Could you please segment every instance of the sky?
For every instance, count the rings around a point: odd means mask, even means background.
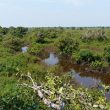
[[[4,27],[16,26],[35,27],[55,27],[60,26],[67,27],[76,26],[74,27],[93,26],[110,26],[110,0],[0,0],[0,25]]]

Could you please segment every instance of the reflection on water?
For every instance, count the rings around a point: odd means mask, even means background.
[[[23,53],[27,52],[28,47],[26,46],[22,47],[21,49]]]
[[[63,72],[68,72],[75,71],[73,75],[73,80],[74,78],[76,82],[81,85],[87,87],[96,87],[99,83],[103,83],[107,85],[110,84],[110,74],[93,73],[91,72],[89,73],[83,70],[85,69],[82,68],[86,68],[84,66],[80,66],[72,63],[71,59],[67,58],[69,57],[63,57],[65,56],[61,57],[62,56],[58,57],[56,54],[52,53],[49,53],[49,57],[44,59],[43,58],[43,62],[50,66],[57,65],[55,64],[59,65],[60,69],[61,67]]]
[[[81,77],[80,74],[75,74],[75,78],[77,82],[83,86],[90,87],[96,87],[97,85],[98,83],[99,85],[100,80],[95,79],[90,77],[86,77],[85,75],[85,77]]]
[[[80,73],[81,72],[76,72],[76,71],[72,69],[69,73],[70,73],[73,78],[75,79],[76,83],[89,88],[90,87],[96,87],[100,82],[100,80],[98,80],[92,77],[85,77],[87,76],[82,77]]]
[[[47,64],[48,65],[52,65],[50,66],[57,64],[58,64],[59,60],[57,56],[53,53],[50,53],[49,57],[43,60],[43,62]]]

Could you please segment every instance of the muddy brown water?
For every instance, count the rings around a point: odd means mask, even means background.
[[[75,73],[73,75],[74,79],[76,82],[77,83],[83,86],[88,87],[95,87],[99,84],[101,83],[107,85],[109,85],[110,83],[110,74],[100,73],[87,72],[83,70],[85,69],[82,69],[86,67],[78,65],[77,64],[73,64],[73,63],[69,57],[63,56],[56,54],[56,48],[50,47],[48,47],[44,49],[43,54],[42,52],[40,56],[41,58],[43,63],[44,63],[48,66],[52,66],[57,65],[63,70],[61,71],[65,73],[71,72]],[[26,46],[25,46],[21,48],[23,53],[27,52],[28,47]]]
[[[52,52],[50,52],[50,54],[49,52],[47,56],[46,54],[46,58],[45,58],[41,61],[43,62],[47,65],[50,66],[59,65],[63,70],[63,72],[72,72],[72,71],[74,72],[73,76],[76,82],[81,85],[87,87],[95,87],[99,84],[101,83],[107,85],[109,85],[110,83],[110,74],[100,73],[96,73],[83,71],[83,67],[84,69],[85,67],[77,65],[78,64],[73,64],[71,60],[67,57],[58,56],[58,55]]]
[[[72,73],[71,75],[73,76],[73,80],[72,82],[79,85],[89,88],[95,87],[99,87],[99,89],[101,88],[102,90],[102,84],[109,85],[110,85],[110,74],[102,73],[91,72],[87,72],[83,69],[86,68],[86,67],[80,65],[74,64],[70,58],[65,56],[62,56],[55,53],[56,49],[51,48],[44,50],[43,53],[42,52],[40,56],[42,60],[41,62],[47,66],[49,67],[57,65],[61,68],[57,71],[60,71],[66,73]],[[110,88],[109,91],[105,93],[105,95],[109,101],[110,99]],[[23,53],[27,52],[28,47],[24,46],[26,47],[22,47],[22,51]]]

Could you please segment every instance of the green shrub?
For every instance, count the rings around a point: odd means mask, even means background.
[[[19,54],[15,56],[11,56],[4,58],[6,59],[1,59],[0,64],[0,72],[2,73],[6,73],[10,75],[15,74],[16,74],[18,70],[17,71],[18,68],[22,70],[23,69],[25,69],[25,71],[28,64],[29,63],[35,63],[37,60],[37,56],[36,58],[33,56],[28,55],[30,54],[21,54],[23,53]]]
[[[61,38],[59,41],[59,47],[58,45],[60,52],[61,50],[62,54],[65,54],[70,55],[74,52],[79,49],[79,45],[78,42],[73,40],[72,38],[68,37],[63,37],[65,38]]]
[[[24,69],[25,74],[26,73],[28,72],[32,73],[32,77],[38,82],[40,82],[45,81],[45,77],[47,74],[47,68],[46,68],[42,65],[38,64],[32,65],[34,64],[28,64],[26,69]]]
[[[83,49],[78,52],[72,54],[72,58],[75,62],[80,63],[91,63],[91,62],[96,60],[101,61],[102,60],[102,56],[98,54],[93,54],[93,52],[87,49]]]
[[[79,54],[81,58],[82,61],[87,62],[91,62],[89,61],[93,60],[94,56],[93,58],[93,53],[89,50],[81,50]]]
[[[42,50],[43,46],[40,44],[34,44],[30,45],[30,47],[28,48],[28,52],[32,55],[39,55],[39,54]]]
[[[7,37],[3,39],[3,43],[4,47],[10,48],[11,50],[17,52],[17,51],[21,51],[21,48],[23,44],[22,40],[20,38],[12,37]]]
[[[94,54],[89,50],[81,50],[77,55],[76,53],[75,59],[79,62],[85,62],[89,63],[94,60]],[[73,57],[74,59],[74,54]]]
[[[9,34],[11,34],[13,36],[22,38],[27,32],[28,30],[28,28],[20,27],[14,28],[16,27],[10,27],[9,30]]]
[[[0,26],[0,35],[3,36],[1,35],[6,35],[8,31],[8,28],[4,28]]]
[[[105,47],[104,51],[104,55],[107,61],[110,63],[110,45],[106,47]]]
[[[12,74],[17,72],[17,69],[20,65],[20,61],[17,59],[13,57],[7,57],[7,58],[0,61],[0,73],[7,73],[8,75],[11,74],[12,76]]]
[[[3,38],[1,34],[0,37],[0,42],[2,42]]]
[[[93,61],[90,65],[90,66],[92,69],[101,71],[106,68],[108,67],[108,63],[104,61]]]
[[[72,58],[74,62],[79,64],[80,62],[81,64],[81,57],[79,53],[80,52],[77,52],[72,54]]]
[[[44,43],[45,42],[45,38],[44,40],[45,37],[45,34],[41,32],[40,31],[37,35],[36,43]]]
[[[34,94],[33,90],[27,89],[29,88],[24,88],[16,83],[18,83],[18,82],[15,78],[9,77],[0,77],[0,89],[1,87],[0,94],[0,110],[51,110],[41,102],[37,96],[36,98],[36,94]],[[20,82],[19,83],[20,85]]]
[[[8,56],[12,56],[11,49],[7,48],[3,47],[5,46],[0,46],[0,58],[2,58],[2,59]]]

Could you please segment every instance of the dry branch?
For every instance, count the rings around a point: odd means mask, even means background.
[[[44,90],[42,86],[38,86],[37,83],[34,82],[34,80],[32,79],[31,74],[29,73],[26,75],[25,76],[28,77],[32,83],[32,85],[26,84],[26,83],[20,84],[22,86],[30,88],[34,90],[34,92],[37,92],[37,94],[38,94],[39,98],[41,98],[44,104],[46,104],[49,107],[57,110],[61,110],[63,104],[64,105],[63,101],[62,102],[61,95],[59,94],[58,98],[56,99],[56,101],[58,104],[56,104],[55,102],[53,103],[53,101],[49,99],[45,98],[45,95],[47,95],[50,96],[52,92],[50,90]],[[59,103],[58,102],[59,102]]]

